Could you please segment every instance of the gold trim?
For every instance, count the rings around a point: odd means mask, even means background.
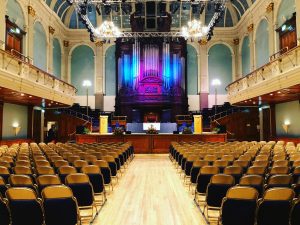
[[[240,43],[239,38],[235,38],[237,39],[233,39],[233,43],[236,45],[239,45],[239,41]]]
[[[268,13],[272,12],[274,9],[274,3],[272,2],[267,6],[266,11]]]
[[[69,47],[69,41],[64,40],[63,43],[64,47]]]
[[[209,42],[205,39],[201,39],[199,42],[200,46],[201,44],[202,46],[207,44]]]
[[[53,35],[55,33],[55,29],[51,26],[49,26],[49,33]]]
[[[34,16],[35,18],[36,12],[33,8],[32,6],[28,6],[28,14],[32,16],[33,18]]]
[[[254,28],[254,24],[253,23],[251,24],[247,27],[248,32],[252,32]]]

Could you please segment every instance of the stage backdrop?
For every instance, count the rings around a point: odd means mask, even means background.
[[[139,122],[143,121],[146,115],[150,113],[157,115],[157,120],[165,122],[170,122],[174,120],[176,114],[186,114],[188,109],[186,87],[186,41],[183,39],[172,40],[160,38],[148,38],[127,40],[123,38],[117,40],[116,56],[117,64],[117,87],[116,110],[117,114],[127,116],[129,122]]]

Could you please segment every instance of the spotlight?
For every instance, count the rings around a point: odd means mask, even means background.
[[[92,5],[88,5],[87,8],[87,9],[90,14],[93,10]]]
[[[136,11],[135,12],[136,16],[141,16],[143,8],[143,3],[139,2],[135,4]]]
[[[192,14],[197,14],[199,11],[199,5],[197,4],[191,4],[192,10]]]
[[[90,33],[90,40],[91,42],[95,42],[95,41],[94,37],[92,33]]]
[[[120,8],[119,10],[119,5],[118,4],[114,4],[113,6],[112,4],[112,8],[115,12],[119,12]]]
[[[175,14],[178,10],[180,6],[181,5],[177,2],[173,2],[170,6],[170,10],[172,14]]]
[[[104,11],[106,15],[109,15],[111,12],[111,5],[104,5]]]
[[[203,3],[201,3],[200,6],[200,14],[202,14],[205,8],[205,4]]]
[[[220,12],[221,8],[221,4],[219,3],[215,3],[215,12]]]
[[[166,3],[164,2],[159,2],[159,10],[160,16],[165,16],[166,14]]]
[[[126,3],[122,3],[121,6],[122,11],[126,14],[130,14],[132,10],[131,4]]]
[[[96,10],[99,16],[101,15],[101,5],[99,4],[96,5]]]

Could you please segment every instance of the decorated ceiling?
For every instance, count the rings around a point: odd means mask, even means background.
[[[130,12],[122,7],[121,3],[117,3],[106,9],[102,4],[100,11],[101,15],[96,11],[96,7],[92,5],[88,9],[88,15],[90,19],[94,26],[95,26],[102,21],[108,20],[113,21],[115,25],[125,30],[130,28]],[[44,0],[47,5],[59,16],[64,24],[68,27],[72,29],[85,29],[85,25],[81,23],[75,10],[73,6],[70,6],[66,0]],[[168,8],[167,6],[167,11],[171,12],[172,18],[172,29],[178,29],[192,19],[200,19],[200,14],[199,10],[196,10],[191,7],[191,4],[187,2],[181,2],[175,1],[170,3]],[[256,0],[232,0],[226,3],[227,8],[226,8],[223,19],[218,22],[217,27],[231,27],[237,24],[238,22],[247,10]],[[206,24],[210,21],[214,13],[214,7],[207,6],[202,14],[204,16]],[[158,2],[156,2],[156,8],[154,16],[159,16]],[[145,13],[145,10],[142,11]]]

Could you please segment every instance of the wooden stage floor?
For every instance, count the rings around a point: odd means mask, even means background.
[[[206,223],[202,215],[194,203],[192,193],[188,191],[188,187],[183,185],[183,181],[179,176],[169,158],[167,154],[151,154],[146,155],[140,154],[135,157],[128,167],[116,186],[113,192],[108,193],[108,200],[96,219],[93,224],[118,225],[205,225]]]

